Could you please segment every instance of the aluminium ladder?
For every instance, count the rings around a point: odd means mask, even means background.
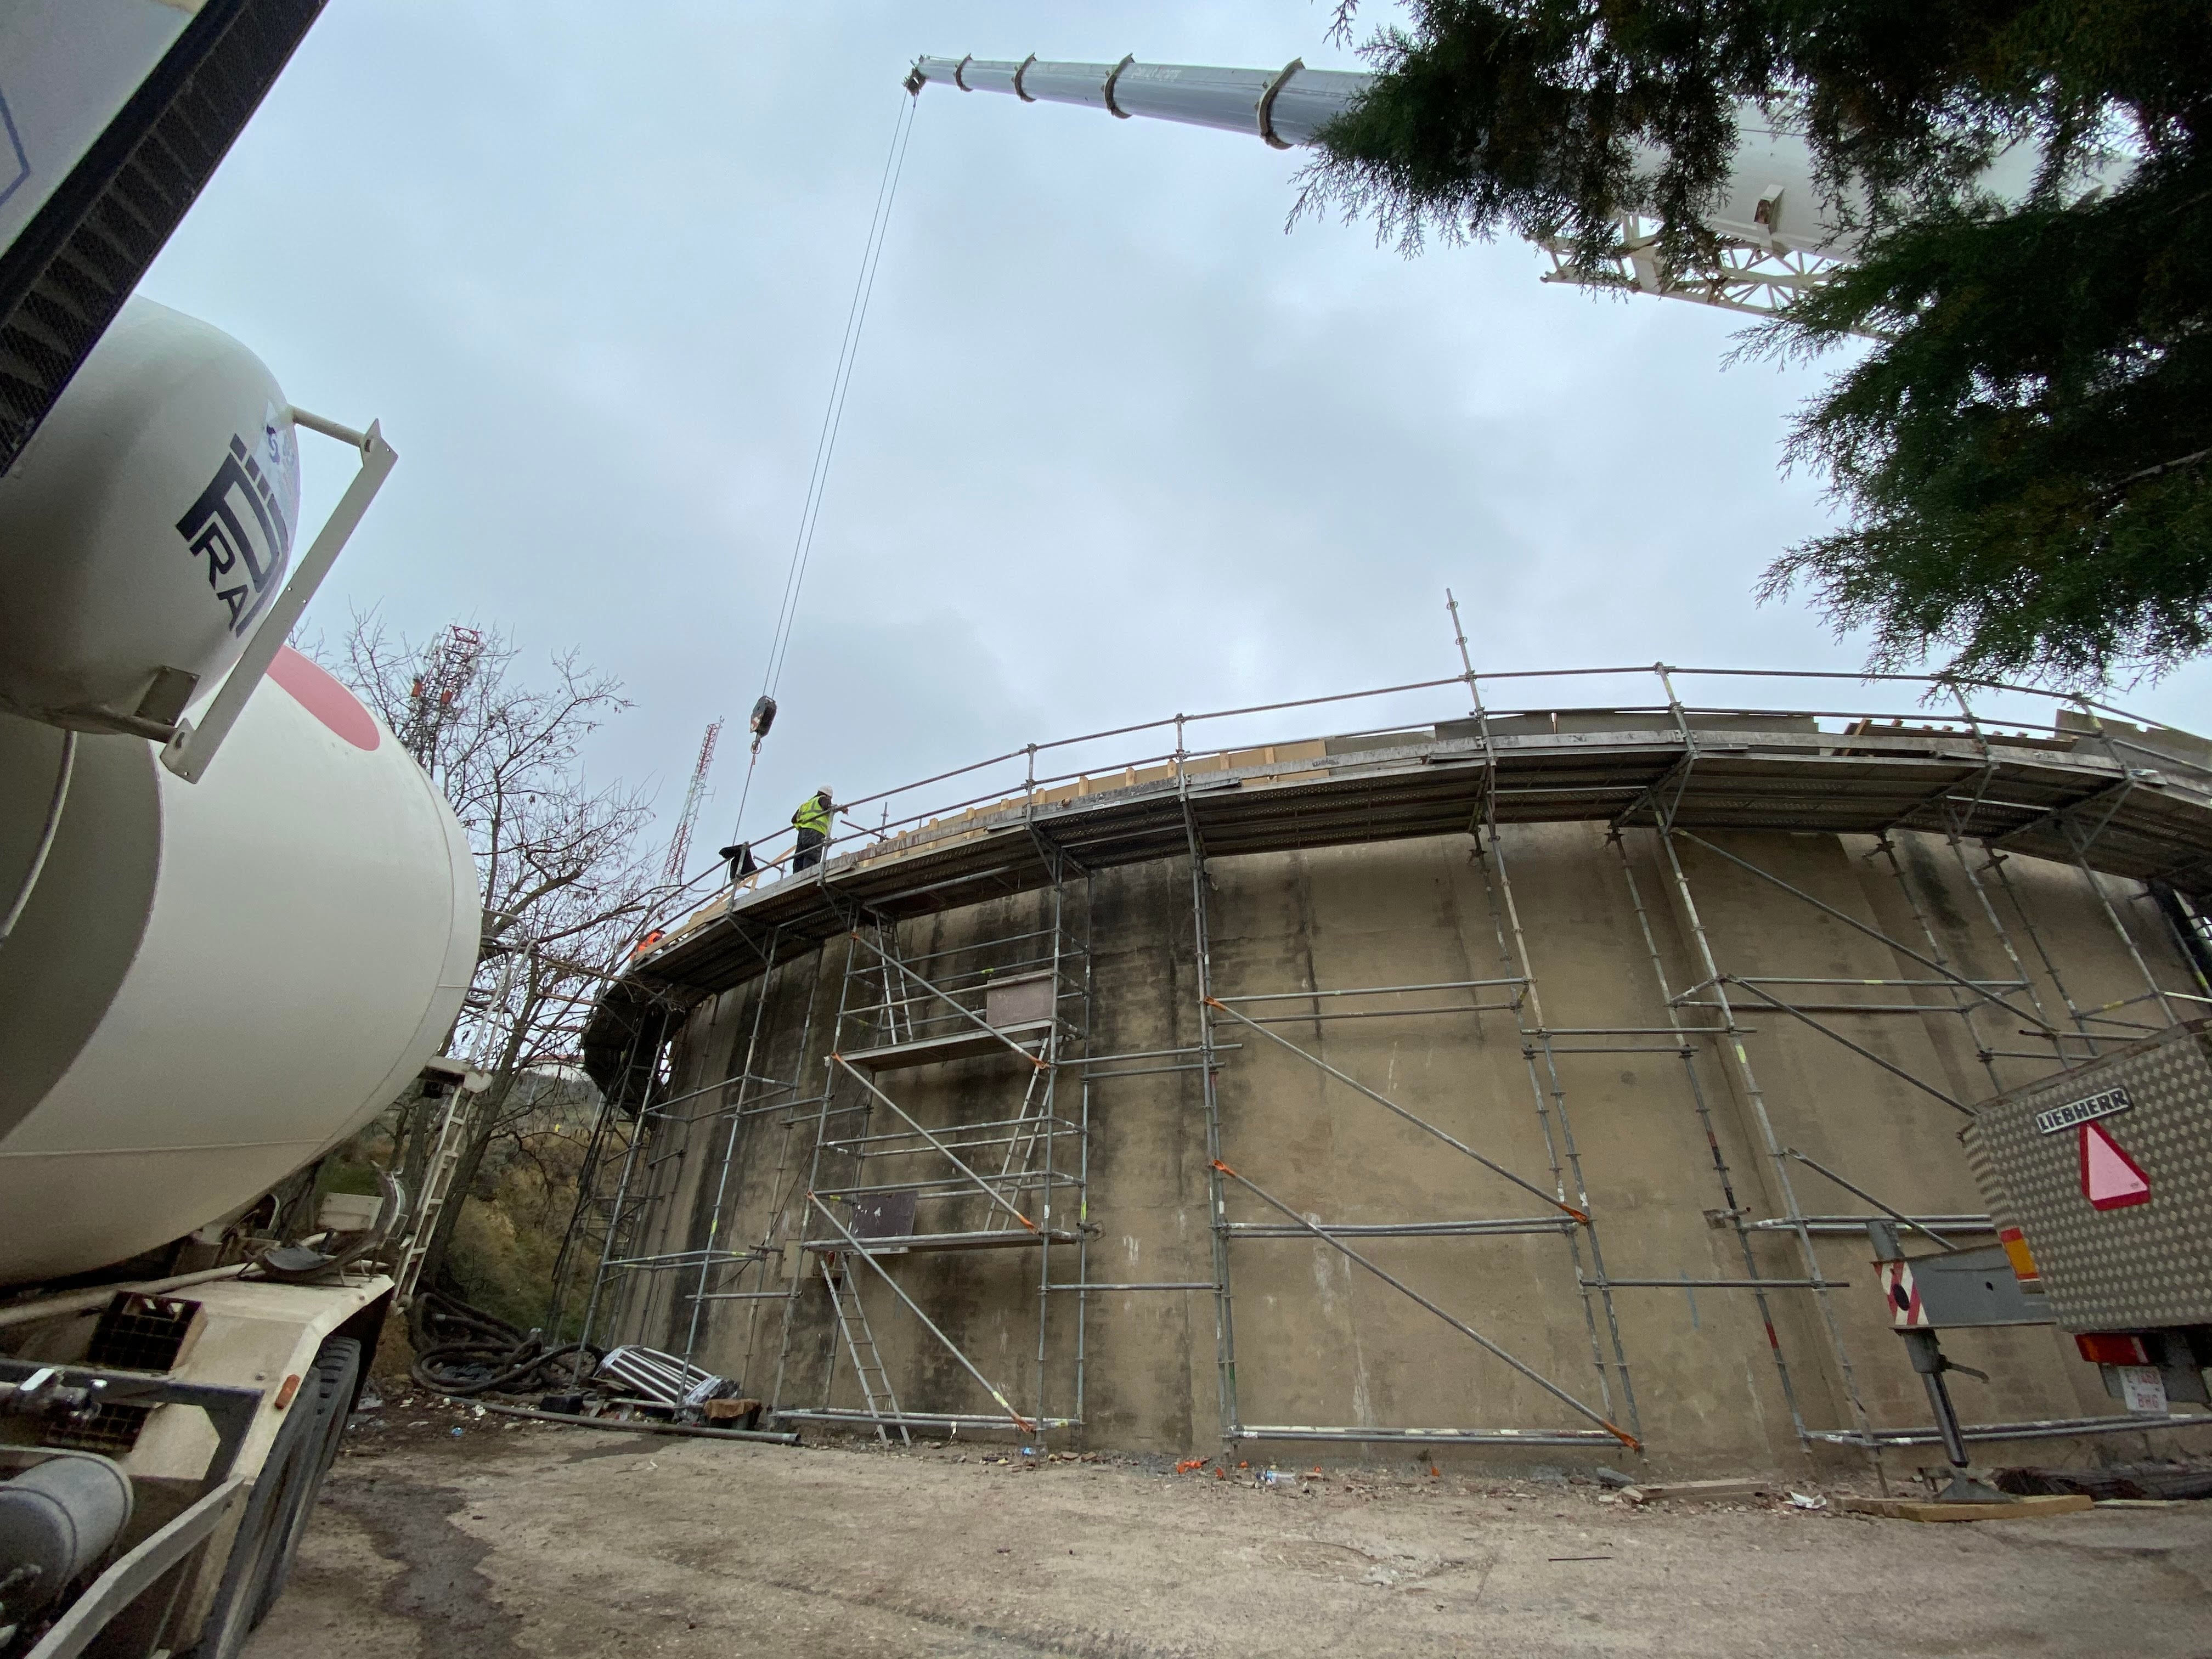
[[[477,1097],[457,1085],[447,1098],[441,1121],[438,1139],[426,1171],[422,1200],[408,1234],[397,1278],[396,1303],[403,1310],[410,1305],[455,1171],[468,1142],[468,1132]]]
[[[906,1424],[897,1420],[900,1410],[862,1306],[858,1285],[849,1273],[841,1273],[831,1252],[821,1257],[822,1275],[830,1292],[840,1329],[870,1417],[874,1419],[879,1441],[888,1445],[885,1421],[894,1422],[903,1443],[912,1444]]]

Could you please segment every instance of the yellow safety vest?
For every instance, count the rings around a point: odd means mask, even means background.
[[[809,797],[793,814],[791,822],[799,829],[827,836],[830,828],[831,814],[830,810],[818,793]]]

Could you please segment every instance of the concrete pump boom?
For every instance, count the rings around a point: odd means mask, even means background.
[[[1566,242],[1545,245],[1554,263],[1545,281],[1618,286],[1759,314],[1771,312],[1856,251],[1856,234],[1833,224],[1805,141],[1749,103],[1738,110],[1739,149],[1719,200],[1705,222],[1721,243],[1717,264],[1668,279],[1658,266],[1656,222],[1624,214],[1620,243],[1610,270],[1577,265]],[[1012,94],[1025,102],[1066,103],[1253,135],[1279,149],[1306,145],[1374,81],[1367,73],[1309,70],[1297,59],[1276,70],[1188,65],[1047,62],[1032,56],[1018,62],[927,57],[917,59],[906,84],[916,94],[929,82]],[[2002,154],[1979,182],[1983,187],[2016,198],[2033,180],[2037,156],[2025,145]]]
[[[1117,64],[1043,63],[1033,55],[1020,63],[924,57],[917,60],[908,84],[913,92],[933,82],[955,85],[965,91],[988,90],[1013,94],[1026,102],[1048,101],[1106,109],[1117,117],[1143,116],[1258,136],[1278,149],[1311,143],[1320,129],[1340,114],[1375,78],[1368,74],[1308,70],[1297,60],[1279,70],[1138,64],[1127,57]]]

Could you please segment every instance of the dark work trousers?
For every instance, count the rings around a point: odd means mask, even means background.
[[[819,831],[801,828],[796,831],[796,846],[791,866],[793,874],[818,864],[828,836]]]

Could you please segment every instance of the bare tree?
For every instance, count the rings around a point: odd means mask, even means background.
[[[591,732],[629,707],[617,681],[588,668],[574,651],[553,657],[544,680],[528,679],[518,669],[519,649],[494,629],[473,637],[467,673],[438,672],[442,641],[424,647],[386,629],[374,615],[355,616],[336,670],[414,750],[458,815],[477,857],[485,936],[476,976],[447,1046],[493,1079],[476,1109],[421,1271],[424,1283],[436,1277],[486,1154],[496,1140],[520,1135],[541,1091],[525,1081],[572,1070],[577,1060],[580,1033],[599,984],[619,969],[652,908],[664,895],[641,845],[651,807],[637,790],[587,781],[581,750]],[[436,1115],[425,1102],[410,1109],[395,1133],[394,1159],[410,1193],[421,1193],[436,1129]]]

